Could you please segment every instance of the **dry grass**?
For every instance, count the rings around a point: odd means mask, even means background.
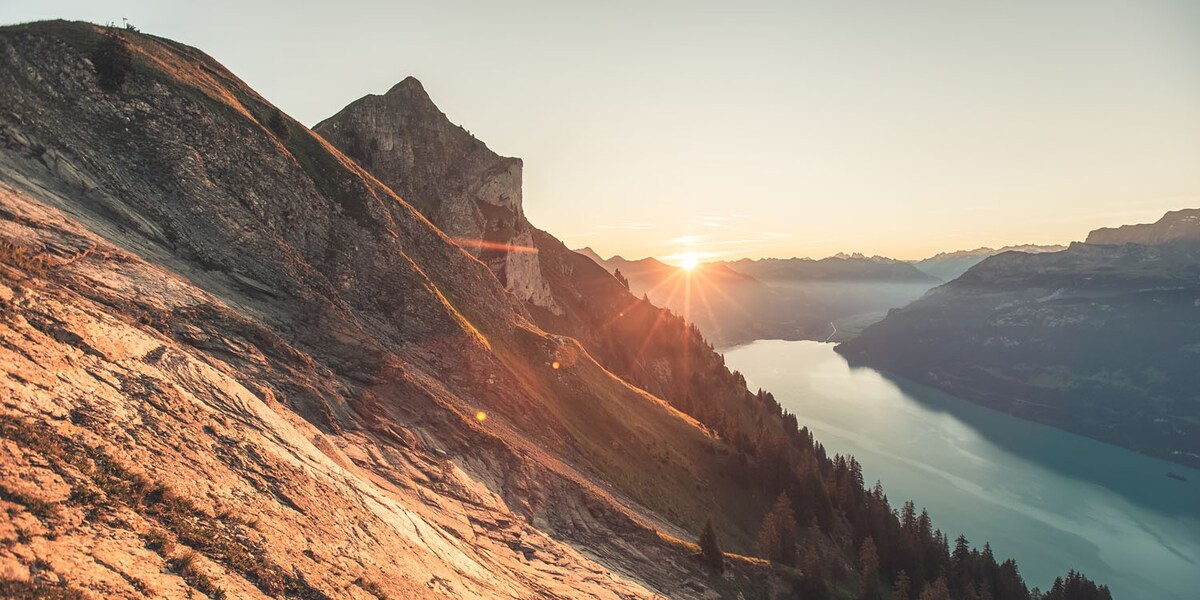
[[[35,276],[44,272],[47,266],[45,260],[34,251],[8,240],[0,240],[0,264],[6,265],[30,276]]]

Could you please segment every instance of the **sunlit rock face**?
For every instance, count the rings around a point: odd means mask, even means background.
[[[522,160],[498,155],[468,131],[452,123],[434,104],[417,79],[409,77],[381,96],[370,95],[356,101],[314,129],[400,195],[467,250],[486,263],[507,288],[520,298],[560,315],[560,311],[541,272],[530,225],[522,210]]]

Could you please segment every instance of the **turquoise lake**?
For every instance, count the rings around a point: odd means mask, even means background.
[[[865,367],[851,367],[828,343],[764,340],[724,351],[728,366],[744,374],[752,390],[760,387],[771,392],[786,410],[796,414],[830,453],[854,454],[862,464],[868,485],[879,479],[895,508],[907,498],[928,509],[935,523],[953,539],[961,532],[977,547],[989,541],[998,559],[1015,558],[1027,585],[1047,589],[1055,577],[1073,568],[1110,587],[1116,599],[1200,599],[1200,471],[1150,457],[984,408],[921,385]],[[1184,476],[1187,482],[1167,477],[1168,472]]]

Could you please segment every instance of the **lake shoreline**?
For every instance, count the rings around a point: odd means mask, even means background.
[[[1116,597],[1153,597],[1187,599],[1200,584],[1200,471],[981,406],[933,388],[864,366],[853,366],[824,341],[758,341],[722,350],[728,366],[741,372],[751,386],[767,389],[832,453],[849,453],[859,458],[869,482],[879,479],[895,505],[907,498],[929,508],[935,524],[952,535],[962,531],[976,546],[988,540],[998,555],[1016,558],[1029,584],[1046,590],[1056,576],[1072,568],[1112,587]],[[1189,481],[1168,478],[1169,471],[1183,475]]]

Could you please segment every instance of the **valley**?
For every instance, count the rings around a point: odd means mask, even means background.
[[[1045,589],[1057,574],[1070,568],[1082,570],[1110,584],[1115,597],[1188,599],[1200,581],[1200,472],[984,408],[906,379],[849,363],[828,345],[812,342],[759,341],[726,352],[727,363],[745,374],[750,385],[773,389],[782,406],[804,417],[829,450],[862,457],[866,481],[881,480],[886,490],[928,509],[935,520],[975,541],[988,540],[994,552],[1016,558],[1028,583]],[[1185,474],[1187,482],[1168,478],[1169,473]]]

